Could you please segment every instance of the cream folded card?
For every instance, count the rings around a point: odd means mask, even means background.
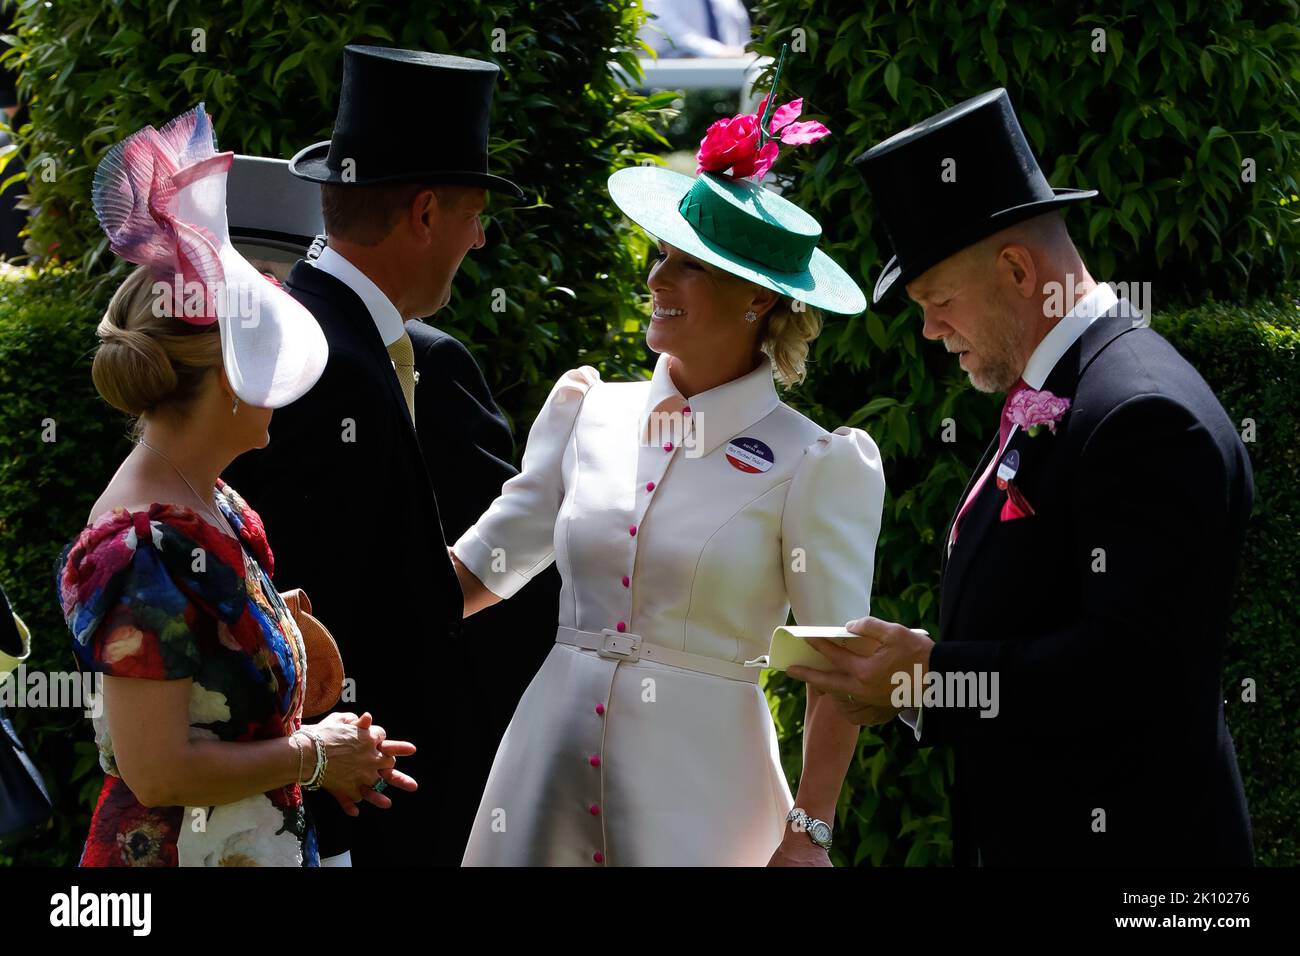
[[[805,666],[816,670],[827,671],[833,669],[829,660],[808,643],[808,638],[824,638],[842,647],[864,656],[872,654],[880,644],[873,638],[855,634],[842,627],[804,626],[776,627],[773,633],[768,654],[744,662],[745,666],[784,670],[793,665]]]

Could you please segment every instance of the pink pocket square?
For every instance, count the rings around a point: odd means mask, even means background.
[[[1004,522],[1021,518],[1027,517],[1027,513],[1021,510],[1009,495],[1002,507],[1000,514],[1000,519]]]
[[[1004,522],[1032,516],[1036,511],[1013,481],[1007,481],[1007,496],[1000,513],[1000,520]]]

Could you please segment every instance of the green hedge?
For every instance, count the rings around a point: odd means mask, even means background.
[[[31,121],[18,131],[30,175],[27,184],[37,211],[28,248],[39,258],[75,262],[86,277],[116,284],[125,274],[120,264],[105,278],[106,244],[89,203],[93,169],[109,146],[146,124],[158,125],[203,101],[213,117],[220,149],[286,158],[307,144],[328,138],[335,115],[343,45],[354,41],[471,56],[496,62],[502,69],[494,99],[490,167],[524,187],[528,200],[517,205],[493,195],[488,208],[487,248],[465,257],[450,306],[438,314],[438,325],[472,342],[504,410],[511,416],[539,407],[557,376],[572,365],[606,363],[627,373],[641,362],[639,294],[645,293],[638,242],[621,240],[604,184],[612,170],[647,159],[667,142],[659,131],[671,118],[672,92],[649,97],[631,93],[610,65],[639,78],[637,29],[646,18],[639,0],[521,0],[507,4],[465,0],[416,16],[406,5],[368,0],[250,0],[221,4],[196,0],[63,0],[22,5],[14,49],[4,62],[20,70],[20,88],[30,104]],[[412,104],[411,123],[438,123],[438,103]],[[204,52],[193,51],[195,30],[203,29]]]
[[[1230,417],[1245,434],[1255,476],[1256,498],[1231,625],[1232,636],[1224,678],[1225,713],[1238,753],[1254,827],[1257,858],[1262,865],[1300,865],[1300,687],[1294,678],[1300,671],[1300,594],[1296,569],[1300,567],[1300,370],[1300,301],[1292,294],[1276,303],[1259,303],[1246,310],[1233,305],[1211,304],[1194,310],[1157,315],[1153,323],[1202,374],[1214,388]],[[1243,702],[1242,681],[1249,678],[1256,684],[1256,701]]]
[[[1300,224],[1291,205],[1300,200],[1300,13],[1294,0],[1103,0],[1085,5],[895,0],[867,4],[852,0],[761,0],[756,5],[756,50],[773,55],[783,41],[804,48],[787,59],[788,91],[806,98],[805,110],[824,116],[834,135],[801,157],[797,168],[818,174],[801,180],[798,196],[839,217],[845,238],[859,233],[849,263],[874,276],[882,259],[883,239],[847,161],[894,132],[970,96],[1003,85],[1052,186],[1100,189],[1070,220],[1086,262],[1108,279],[1153,281],[1160,296],[1208,292],[1232,301],[1268,293],[1295,273]],[[1105,52],[1094,52],[1094,30],[1104,33]],[[1244,160],[1252,160],[1254,181],[1243,181]]]
[[[130,448],[124,419],[97,396],[90,375],[95,326],[105,304],[79,298],[80,277],[61,271],[49,271],[35,279],[0,278],[0,474],[0,579],[15,610],[31,628],[32,654],[26,665],[33,670],[68,672],[78,669],[55,591],[55,565],[59,549],[84,526],[90,508]],[[89,814],[102,782],[89,721],[77,710],[13,708],[7,711],[47,782],[56,808],[54,829],[43,838],[20,847],[18,859],[27,864],[75,864],[88,829]],[[45,428],[53,420],[53,442]]]

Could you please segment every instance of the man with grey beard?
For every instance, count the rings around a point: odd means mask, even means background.
[[[1061,209],[1097,194],[1047,185],[1003,89],[954,106],[878,144],[856,160],[896,253],[875,285],[875,302],[902,288],[923,310],[925,337],[942,342],[979,391],[1008,393],[1000,422],[944,535],[938,642],[924,631],[868,616],[847,626],[879,642],[869,657],[818,640],[833,672],[791,668],[791,674],[837,696],[842,712],[862,725],[899,717],[911,726],[920,745],[950,744],[958,758],[952,800],[955,862],[967,865],[1247,865],[1253,862],[1251,827],[1233,743],[1225,722],[1221,681],[1231,602],[1254,492],[1251,463],[1235,427],[1204,380],[1131,305],[1089,274],[1063,223]],[[953,686],[996,686],[996,707],[944,697]]]

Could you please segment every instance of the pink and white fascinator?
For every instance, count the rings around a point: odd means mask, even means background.
[[[115,254],[128,261],[147,266],[155,278],[156,309],[199,327],[218,322],[225,371],[235,393],[244,403],[265,408],[283,407],[305,394],[323,373],[329,350],[320,325],[303,305],[261,273],[236,250],[230,240],[226,212],[226,180],[234,152],[218,152],[212,123],[202,103],[157,130],[148,125],[111,148],[100,162],[93,179],[91,204]]]

